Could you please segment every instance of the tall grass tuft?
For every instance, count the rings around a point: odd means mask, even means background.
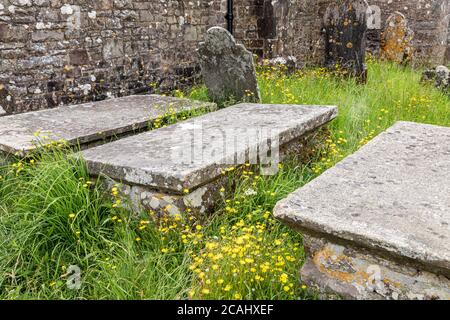
[[[71,264],[76,264],[86,269],[92,263],[94,251],[104,248],[110,236],[108,230],[108,213],[102,202],[102,192],[89,181],[85,164],[80,159],[70,156],[70,151],[53,148],[40,153],[30,158],[20,160],[3,170],[3,178],[0,185],[1,204],[0,224],[1,228],[0,235],[0,291],[8,296],[22,293],[26,289],[27,295],[46,295],[48,285],[55,283],[45,283],[44,279],[58,280],[61,272]]]

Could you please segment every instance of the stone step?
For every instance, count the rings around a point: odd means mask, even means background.
[[[26,113],[0,117],[0,151],[15,154],[24,155],[42,142],[42,136],[47,136],[49,141],[63,139],[72,144],[79,144],[83,146],[91,143],[145,129],[149,124],[160,116],[179,113],[197,109],[205,108],[209,110],[216,110],[215,104],[157,95],[136,95],[85,104],[61,107]],[[41,132],[41,137],[36,137],[35,132]]]
[[[371,141],[367,145],[285,199],[278,203],[274,211],[275,216],[303,233],[308,258],[301,272],[303,281],[318,288],[322,291],[336,293],[348,298],[369,299],[407,299],[418,298],[425,299],[450,299],[450,128],[406,122],[399,122]]]
[[[90,149],[82,152],[92,176],[106,175],[114,182],[122,182],[125,187],[124,192],[132,197],[133,203],[154,210],[159,210],[169,206],[172,212],[178,212],[190,207],[204,213],[214,204],[223,173],[232,166],[248,162],[253,163],[269,164],[268,153],[269,143],[272,153],[271,158],[275,160],[280,150],[282,155],[296,148],[301,153],[306,153],[306,148],[316,141],[313,137],[318,129],[336,116],[338,108],[322,106],[273,105],[243,103],[160,129],[144,133]],[[277,164],[272,163],[272,169],[277,168]],[[310,134],[308,142],[303,139]]]

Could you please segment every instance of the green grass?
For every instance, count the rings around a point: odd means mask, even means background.
[[[1,171],[0,197],[1,201],[0,212],[0,298],[6,299],[21,298],[55,299],[66,298],[105,298],[120,299],[141,298],[170,299],[179,298],[189,279],[186,272],[185,253],[181,251],[171,255],[161,255],[161,249],[164,243],[160,238],[156,227],[149,227],[146,233],[146,241],[141,244],[137,244],[136,219],[123,209],[113,206],[113,200],[98,187],[89,182],[84,162],[74,157],[68,157],[72,151],[57,149],[43,152],[26,161],[20,161]],[[65,284],[68,278],[66,271],[71,264],[81,267],[83,284],[80,291],[68,290]],[[119,215],[123,220],[119,223],[112,219]]]
[[[151,212],[142,212],[138,217],[115,205],[117,198],[113,190],[105,190],[89,182],[86,167],[83,161],[71,156],[71,150],[51,149],[0,170],[0,299],[184,299],[188,298],[211,299],[305,299],[314,298],[298,281],[298,271],[304,259],[301,236],[272,218],[271,213],[276,202],[317,176],[347,155],[352,153],[396,121],[403,120],[450,126],[450,99],[430,85],[420,84],[420,72],[388,63],[369,62],[369,82],[364,87],[353,81],[336,78],[321,69],[312,69],[287,77],[275,70],[259,69],[259,80],[263,103],[327,104],[339,106],[339,116],[330,126],[332,135],[327,144],[309,164],[300,166],[293,163],[285,163],[276,176],[259,177],[257,172],[248,171],[244,176],[239,178],[237,187],[224,190],[224,201],[218,205],[217,212],[210,217],[194,217],[184,216],[154,220]],[[80,290],[67,289],[67,269],[72,265],[80,266],[82,285]],[[205,88],[198,87],[186,94],[191,97],[202,100],[208,100]]]

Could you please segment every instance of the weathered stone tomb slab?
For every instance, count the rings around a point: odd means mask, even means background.
[[[302,280],[315,285],[324,292],[334,292],[348,298],[369,299],[391,298],[396,299],[450,299],[450,128],[405,122],[399,122],[374,139],[360,150],[277,204],[274,212],[275,216],[305,234],[305,247],[308,253],[308,259],[302,270]]]
[[[23,155],[37,147],[42,136],[47,136],[49,140],[58,140],[63,139],[69,143],[82,145],[108,138],[144,129],[153,121],[159,117],[169,114],[176,114],[186,111],[203,108],[216,109],[215,104],[157,95],[138,95],[77,105],[67,106],[20,114],[12,115],[0,118],[0,151]],[[36,132],[41,132],[41,137],[36,137]]]
[[[306,143],[300,139],[317,130],[335,117],[337,113],[337,107],[286,105],[268,105],[243,103],[160,129],[144,133],[90,149],[82,152],[92,176],[106,175],[116,182],[121,182],[126,186],[125,193],[134,197],[133,202],[141,204],[146,208],[157,210],[169,206],[172,212],[183,211],[187,206],[201,212],[208,210],[209,204],[213,204],[213,196],[219,188],[218,184],[227,168],[248,163],[273,164],[273,159],[288,146],[292,149],[293,142]],[[264,161],[265,151],[271,151],[269,162]],[[315,141],[312,136],[310,141]]]

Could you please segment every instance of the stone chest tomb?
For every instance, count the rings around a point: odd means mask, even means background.
[[[95,144],[100,144],[122,136],[132,134],[146,129],[156,120],[169,116],[178,115],[182,113],[203,110],[210,111],[216,109],[215,104],[157,95],[141,95],[70,106],[0,117],[0,153],[23,156],[43,144],[62,139],[72,145],[79,145],[82,149]]]
[[[374,139],[360,150],[277,204],[274,215],[304,234],[304,242],[308,258],[301,272],[302,280],[328,294],[338,294],[347,298],[366,299],[450,299],[450,128],[405,122],[399,122],[384,133]]]
[[[308,149],[316,147],[325,137],[319,129],[337,116],[337,107],[286,105],[268,105],[243,103],[156,130],[140,134],[86,150],[82,152],[92,176],[105,176],[107,184],[122,184],[122,193],[131,198],[132,207],[137,210],[144,209],[173,214],[183,212],[187,209],[202,213],[210,211],[219,197],[219,191],[229,177],[223,174],[230,168],[249,163],[269,164],[260,160],[271,143],[271,159],[275,158],[275,154],[281,158],[291,150],[297,154],[308,154]],[[252,151],[257,151],[257,157],[251,157]]]

